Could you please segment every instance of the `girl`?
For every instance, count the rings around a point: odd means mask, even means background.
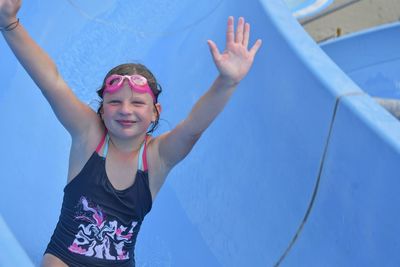
[[[161,106],[158,100],[160,89],[154,76],[145,66],[138,64],[124,64],[116,67],[107,74],[98,93],[102,101],[97,113],[81,102],[60,76],[55,65],[49,57],[30,37],[17,18],[17,13],[21,5],[21,0],[0,0],[0,25],[3,36],[20,62],[38,86],[50,104],[58,119],[70,134],[72,139],[67,184],[64,189],[64,196],[60,218],[43,258],[42,266],[135,266],[134,249],[136,238],[145,215],[150,211],[153,202],[171,169],[187,155],[205,130],[221,111],[240,82],[248,72],[262,41],[258,41],[248,50],[250,26],[240,17],[235,32],[233,17],[228,18],[225,50],[221,54],[214,42],[209,40],[208,44],[219,74],[210,88],[194,106],[189,115],[172,130],[156,137],[152,137],[148,134],[156,127],[161,111]]]

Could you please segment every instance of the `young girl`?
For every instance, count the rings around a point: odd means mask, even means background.
[[[57,117],[72,137],[67,184],[64,189],[64,197],[59,221],[44,255],[42,266],[135,266],[134,251],[136,238],[145,215],[150,211],[153,202],[171,169],[188,154],[204,131],[221,111],[242,79],[246,75],[261,44],[261,40],[257,40],[251,49],[248,49],[250,26],[240,17],[235,31],[233,18],[229,16],[226,37],[226,47],[224,52],[220,53],[215,43],[208,40],[208,44],[219,74],[209,90],[197,102],[188,116],[172,130],[156,137],[148,135],[156,127],[161,111],[161,106],[158,100],[160,89],[154,76],[145,66],[138,64],[124,64],[116,67],[107,74],[98,93],[102,101],[97,113],[81,102],[60,76],[55,65],[45,52],[31,39],[17,18],[17,13],[21,5],[21,0],[0,0],[0,25],[3,36],[18,59],[38,86],[50,104]]]

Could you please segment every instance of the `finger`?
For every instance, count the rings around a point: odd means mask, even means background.
[[[229,16],[227,26],[226,39],[227,43],[232,43],[234,40],[234,25],[233,27],[234,22],[234,18],[231,16]]]
[[[236,35],[235,42],[241,44],[243,40],[244,23],[244,18],[242,17],[240,17],[238,23],[236,31]]]
[[[254,57],[261,46],[262,44],[262,40],[260,39],[258,39],[251,49],[249,50],[251,51],[249,51],[252,57]]]
[[[250,24],[248,23],[246,23],[244,27],[244,31],[243,44],[246,49],[248,48],[249,39],[250,31]]]
[[[216,60],[220,57],[220,53],[218,48],[216,44],[211,40],[208,40],[207,42],[209,46],[210,51],[214,59],[215,60]]]

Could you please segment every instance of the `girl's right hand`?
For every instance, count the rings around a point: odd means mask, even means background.
[[[22,2],[22,0],[0,0],[0,27],[5,27],[11,23],[16,21],[16,16],[21,6]]]

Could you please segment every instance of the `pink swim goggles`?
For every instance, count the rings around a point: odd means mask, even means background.
[[[123,75],[113,74],[107,78],[105,84],[105,88],[103,92],[103,97],[105,93],[109,93],[112,94],[118,91],[122,87],[125,80],[126,78],[128,81],[129,85],[132,90],[138,93],[147,93],[151,95],[152,97],[154,102],[156,102],[156,98],[154,94],[149,86],[146,78],[141,75],[136,74],[132,75]]]

